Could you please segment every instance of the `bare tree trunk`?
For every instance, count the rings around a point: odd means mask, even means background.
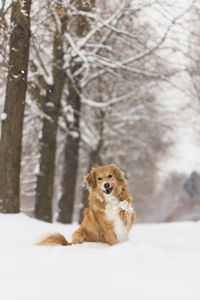
[[[64,160],[62,182],[62,194],[59,203],[59,214],[58,221],[65,223],[71,223],[72,221],[75,192],[76,181],[78,168],[78,157],[80,137],[80,128],[79,121],[81,105],[80,102],[80,97],[74,87],[72,82],[69,82],[69,86],[68,105],[72,105],[71,106],[73,110],[74,120],[75,121],[70,123],[69,128],[69,134],[67,135],[64,152]]]
[[[60,104],[54,102],[60,97],[61,91],[61,86],[60,90],[56,86],[56,90],[52,91],[51,96],[49,96],[48,101],[45,107],[44,112],[46,116],[43,121],[42,135],[40,147],[41,147],[40,154],[40,169],[39,173],[37,177],[36,202],[35,209],[35,217],[48,222],[52,222],[52,205],[53,191],[54,175],[55,165],[56,143],[56,138],[58,119]],[[60,82],[62,82],[62,77]]]
[[[65,223],[71,223],[72,221],[73,212],[75,196],[76,180],[77,178],[79,154],[80,131],[79,118],[81,108],[80,97],[80,88],[78,82],[79,78],[69,78],[68,82],[69,86],[69,95],[67,99],[69,104],[73,108],[74,114],[74,120],[69,126],[69,133],[67,137],[65,145],[64,158],[63,172],[62,181],[62,193],[61,197],[59,201],[59,212],[58,221]],[[82,37],[86,34],[89,29],[89,24],[87,19],[83,16],[79,16],[77,20],[77,28],[76,32],[77,36]],[[94,5],[95,1],[87,1],[83,0],[81,1],[77,1],[77,8],[80,10],[87,11],[91,10]],[[71,61],[71,73],[72,77],[76,70],[77,70],[81,67],[80,63],[75,62]]]
[[[96,119],[99,120],[98,127],[99,135],[99,139],[95,149],[92,149],[89,156],[89,162],[87,171],[87,175],[89,173],[92,167],[103,165],[103,163],[101,157],[101,152],[103,147],[104,141],[104,125],[105,113],[103,110],[99,109],[96,113]],[[83,218],[83,213],[85,208],[88,207],[88,190],[85,188],[84,187],[82,193],[81,206],[82,206],[79,213],[79,223],[81,223]],[[98,80],[99,84],[98,89],[99,87],[99,102],[102,102],[101,91],[101,79],[99,76]]]
[[[2,124],[2,131],[0,145],[0,211],[6,213],[17,213],[20,209],[19,193],[20,187],[20,168],[21,160],[22,140],[23,122],[24,116],[25,98],[27,86],[27,77],[29,53],[30,31],[30,16],[31,0],[24,0],[23,2],[18,0],[19,1],[12,1],[12,9],[11,18],[12,30],[10,38],[9,72],[8,74],[4,113],[5,111],[5,119]]]
[[[56,139],[58,123],[58,119],[60,110],[61,100],[65,79],[65,73],[63,70],[63,54],[63,40],[64,26],[60,32],[57,27],[54,38],[54,45],[53,54],[54,58],[53,67],[53,76],[54,82],[52,86],[48,85],[42,77],[39,77],[40,84],[46,89],[46,93],[45,102],[43,105],[43,111],[46,115],[43,120],[42,136],[41,140],[40,161],[40,171],[37,178],[36,200],[35,211],[35,217],[48,222],[52,222],[52,208],[53,190],[55,167],[56,143]]]

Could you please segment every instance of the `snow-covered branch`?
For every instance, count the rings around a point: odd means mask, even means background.
[[[101,108],[107,108],[109,106],[113,105],[122,101],[127,100],[134,95],[134,91],[130,92],[124,95],[117,97],[115,97],[105,102],[97,102],[90,99],[87,99],[83,97],[81,99],[82,103],[86,104],[92,107]]]

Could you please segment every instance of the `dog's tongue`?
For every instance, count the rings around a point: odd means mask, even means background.
[[[115,187],[114,186],[114,183],[112,181],[111,183],[111,188]]]

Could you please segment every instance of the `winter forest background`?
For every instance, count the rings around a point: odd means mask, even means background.
[[[48,222],[55,220],[65,223],[81,220],[83,208],[87,205],[87,193],[83,179],[92,166],[96,166],[115,163],[124,171],[133,195],[138,222],[166,222],[178,220],[198,220],[200,216],[200,159],[199,155],[200,139],[199,125],[200,101],[200,1],[183,0],[137,1],[100,0],[81,1],[57,0],[23,0],[0,0],[0,127],[1,131],[0,150],[0,212],[12,213],[21,211],[29,215]]]

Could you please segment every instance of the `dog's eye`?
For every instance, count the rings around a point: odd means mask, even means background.
[[[108,178],[112,178],[112,177],[111,173],[109,176],[108,174]]]
[[[99,181],[103,179],[100,177],[97,178]]]

